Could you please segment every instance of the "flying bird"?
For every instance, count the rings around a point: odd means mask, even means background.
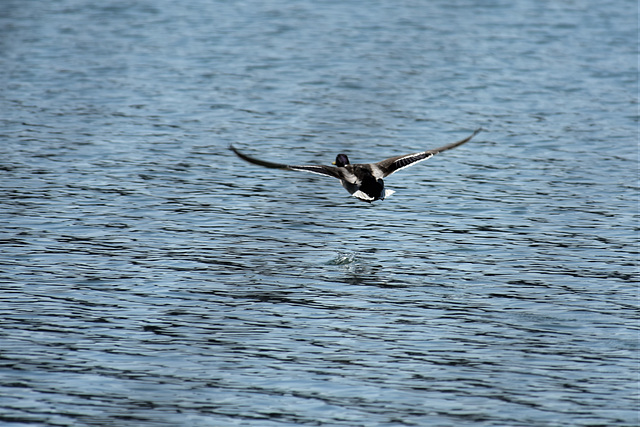
[[[352,196],[369,203],[378,200],[383,200],[395,192],[385,188],[383,179],[396,172],[428,159],[439,153],[459,146],[469,141],[483,129],[479,128],[468,137],[459,141],[438,148],[410,154],[391,157],[376,163],[360,164],[351,164],[346,154],[337,154],[334,166],[316,165],[290,165],[270,162],[250,157],[236,149],[232,144],[229,148],[239,157],[250,163],[269,168],[308,172],[331,177],[339,179],[342,185]]]

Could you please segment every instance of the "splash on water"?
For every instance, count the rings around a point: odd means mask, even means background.
[[[357,254],[354,252],[338,252],[334,258],[327,262],[327,265],[349,265],[354,263],[357,259]]]

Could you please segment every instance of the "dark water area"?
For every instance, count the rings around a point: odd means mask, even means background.
[[[0,5],[0,389],[0,425],[14,426],[638,426],[638,416],[638,18],[636,2],[438,1],[247,1],[4,1]],[[359,163],[432,148],[466,137],[479,126],[486,129],[472,141],[386,179],[395,195],[370,205],[350,197],[335,180],[310,174],[265,169],[243,162],[227,149],[231,142],[252,156],[289,164],[329,164],[340,151]]]

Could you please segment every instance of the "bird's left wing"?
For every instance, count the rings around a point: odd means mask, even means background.
[[[249,156],[241,152],[231,145],[228,147],[240,158],[250,163],[269,168],[288,170],[301,171],[308,172],[341,179],[342,175],[340,169],[336,167],[321,165],[289,165],[271,162],[258,159]]]

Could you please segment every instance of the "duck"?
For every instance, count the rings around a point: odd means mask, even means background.
[[[346,190],[354,197],[365,202],[371,203],[378,200],[382,201],[396,191],[386,189],[383,179],[398,171],[402,170],[428,159],[439,153],[458,147],[467,142],[484,129],[478,128],[469,136],[456,142],[437,148],[410,154],[394,156],[375,163],[359,164],[351,164],[347,155],[343,153],[338,154],[332,166],[324,165],[291,165],[271,162],[251,157],[241,152],[231,144],[229,148],[241,159],[247,162],[267,168],[307,172],[321,175],[338,179]]]

